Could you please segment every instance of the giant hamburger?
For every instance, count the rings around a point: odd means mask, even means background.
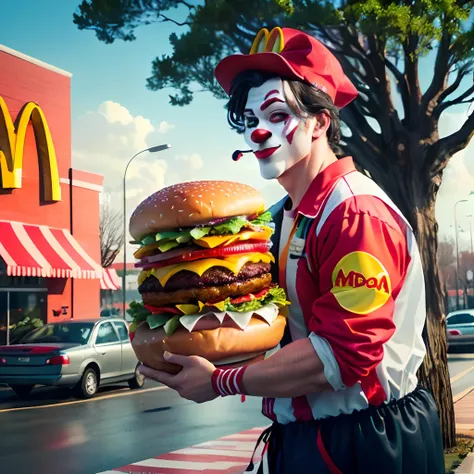
[[[271,214],[265,211],[265,203],[260,193],[250,186],[228,181],[194,181],[167,187],[150,196],[139,205],[131,217],[129,228],[135,244],[140,246],[134,255],[137,260],[136,267],[142,269],[137,281],[142,301],[130,303],[129,313],[133,318],[130,330],[133,347],[138,359],[148,366],[174,374],[182,368],[163,360],[164,351],[185,355],[200,355],[218,366],[237,366],[261,359],[266,352],[278,345],[283,335],[286,319],[280,313],[280,308],[288,304],[284,290],[273,283],[270,269],[274,259],[271,253]]]

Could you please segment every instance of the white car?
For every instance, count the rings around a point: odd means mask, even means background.
[[[127,324],[123,319],[102,317],[94,320],[74,320],[51,323],[34,330],[23,337],[17,345],[0,346],[0,384],[7,384],[21,397],[29,396],[35,385],[64,386],[72,388],[77,396],[84,398],[92,398],[101,385],[127,381],[131,389],[138,389],[144,386],[145,379],[138,371],[139,364],[131,345]]]

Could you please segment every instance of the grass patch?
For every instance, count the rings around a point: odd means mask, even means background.
[[[456,447],[451,449],[445,450],[445,474],[455,474],[454,471],[461,463],[462,461],[469,453],[474,451],[474,436],[470,435],[459,435],[456,437],[457,443]]]

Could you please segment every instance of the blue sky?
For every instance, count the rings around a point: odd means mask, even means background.
[[[146,89],[146,79],[150,74],[152,60],[157,56],[171,52],[167,36],[172,32],[182,30],[170,23],[156,23],[136,30],[137,41],[125,43],[119,40],[110,46],[99,42],[92,31],[78,31],[71,18],[81,0],[1,0],[0,29],[0,43],[72,73],[71,90],[73,149],[73,166],[105,175],[105,184],[112,202],[119,201],[120,181],[127,159],[141,147],[170,142],[172,149],[159,155],[143,155],[131,165],[129,179],[129,211],[150,193],[161,186],[188,179],[233,179],[259,187],[270,202],[282,195],[277,183],[269,183],[260,178],[257,165],[248,155],[236,165],[229,159],[232,151],[245,145],[241,137],[232,132],[227,125],[223,101],[216,100],[208,93],[197,94],[191,106],[173,107],[168,104],[170,90],[151,92]],[[474,191],[474,159],[470,150],[455,157],[446,175],[437,209],[442,232],[448,234],[452,216],[452,207],[456,199],[462,199],[471,185]],[[462,122],[466,109],[458,108],[443,118],[441,129],[446,133],[456,130]],[[423,75],[423,71],[431,71],[432,59],[427,59],[422,69],[422,85],[431,77]]]

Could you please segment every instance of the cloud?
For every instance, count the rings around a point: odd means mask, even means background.
[[[96,111],[90,111],[75,120],[72,127],[73,157],[74,166],[80,169],[104,175],[105,181],[105,187],[113,190],[120,187],[126,163],[138,150],[142,150],[162,142],[162,137],[158,143],[157,137],[176,127],[164,120],[156,128],[150,120],[142,116],[133,116],[127,108],[118,103],[111,101],[101,103]],[[140,179],[144,182],[163,183],[167,167],[164,161],[150,159],[150,155],[146,155],[139,160],[135,161],[133,167],[130,167],[127,176],[132,183],[131,190],[135,187],[133,183],[133,178]]]
[[[171,130],[175,128],[175,125],[171,124],[166,121],[162,121],[157,128],[158,132],[164,134]]]
[[[123,203],[123,178],[126,165],[132,156],[139,150],[164,143],[164,134],[176,129],[174,125],[165,120],[154,126],[152,121],[140,115],[134,116],[124,105],[111,101],[105,101],[94,111],[90,111],[73,121],[73,148],[72,155],[74,168],[104,175],[104,198],[117,210],[121,211]],[[136,159],[127,171],[126,188],[127,204],[127,220],[139,203],[149,195],[166,186],[178,182],[201,179],[205,169],[212,169],[211,165],[206,167],[202,155],[195,153],[173,155],[171,150],[162,153],[152,154],[145,153]]]
[[[118,211],[122,209],[123,196],[122,191],[123,178],[126,165],[132,156],[138,151],[163,142],[163,135],[176,127],[164,119],[156,126],[148,119],[139,115],[135,116],[124,106],[110,100],[99,105],[96,111],[90,111],[73,121],[72,152],[73,164],[75,168],[103,175],[106,198]],[[133,210],[145,197],[166,185],[167,174],[174,160],[160,158],[160,154],[145,154],[133,161],[127,172],[127,215],[129,216]],[[187,165],[182,168],[197,169],[203,166],[202,160],[198,154],[183,158]],[[179,167],[177,157],[175,167]],[[175,178],[181,179],[180,173]]]
[[[202,158],[199,154],[195,153],[194,154],[188,155],[178,155],[175,157],[176,161],[181,162],[184,166],[188,165],[189,166],[194,170],[199,170],[203,168],[204,164]]]

